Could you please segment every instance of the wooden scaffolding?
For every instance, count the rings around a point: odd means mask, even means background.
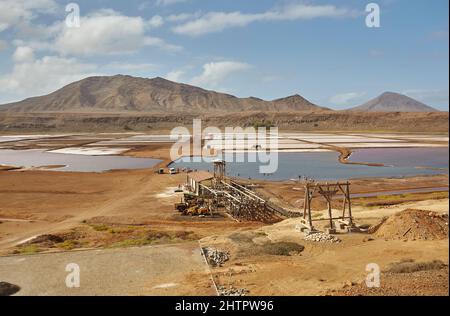
[[[214,171],[214,175],[213,186],[216,188],[220,187],[221,183],[225,180],[226,172],[226,162],[223,160],[215,160],[213,163]]]
[[[312,222],[328,220],[329,222],[329,233],[336,233],[335,221],[338,221],[341,226],[349,231],[353,229],[354,225],[353,221],[350,188],[350,182],[342,183],[338,182],[334,183],[323,183],[325,184],[308,182],[305,185],[304,209],[303,218],[303,225],[310,231],[316,231]],[[328,217],[325,219],[314,219],[312,215],[311,205],[314,198],[317,197],[317,194],[325,199],[327,203],[328,213]],[[333,200],[339,192],[342,194],[343,203],[342,210],[342,216],[333,218],[332,205]]]
[[[210,186],[200,184],[198,194],[202,196],[207,202],[212,212],[216,212],[221,207],[225,208],[227,213],[237,220],[241,220],[259,221],[269,223],[280,221],[282,218],[278,211],[274,208],[264,199],[259,196],[253,191],[226,177],[226,162],[222,160],[217,160],[213,162],[214,172],[214,177]]]

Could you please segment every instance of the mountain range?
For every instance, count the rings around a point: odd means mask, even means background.
[[[134,77],[122,75],[106,76],[90,77],[70,84],[48,95],[29,98],[22,101],[3,105],[0,106],[0,111],[12,113],[47,112],[80,113],[113,113],[132,112],[177,113],[183,112],[196,113],[214,112],[218,113],[258,111],[277,112],[323,112],[332,111],[331,109],[314,104],[298,94],[284,98],[268,101],[253,97],[245,98],[239,98],[232,95],[216,92],[185,84],[173,82],[159,77],[151,79]],[[388,92],[362,105],[349,110],[355,111],[374,112],[435,112],[436,110],[426,105],[401,94]]]

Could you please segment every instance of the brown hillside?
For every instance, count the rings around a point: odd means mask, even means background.
[[[118,75],[110,77],[90,77],[68,85],[48,95],[31,98],[18,102],[0,106],[0,110],[12,113],[25,112],[78,112],[83,113],[102,112],[106,113],[123,112],[169,112],[173,113],[180,112],[194,112],[198,113],[211,112],[269,111],[319,111],[324,110],[299,96],[273,101],[266,101],[255,98],[240,98],[227,94],[210,91],[189,85],[177,83],[161,78],[149,79]]]

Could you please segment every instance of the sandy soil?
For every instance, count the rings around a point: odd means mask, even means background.
[[[15,295],[69,295],[73,296],[84,295],[183,295],[196,295],[201,296],[217,294],[211,280],[206,262],[203,258],[197,242],[179,245],[118,249],[83,251],[27,256],[0,257],[0,280],[17,285],[22,289]],[[75,262],[80,269],[80,288],[68,288],[65,284],[66,277],[70,274],[65,269],[67,265]]]

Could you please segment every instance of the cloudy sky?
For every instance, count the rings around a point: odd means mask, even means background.
[[[311,0],[307,1],[287,0],[132,0],[122,1],[90,0],[74,1],[80,8],[80,27],[65,8],[71,1],[51,0],[0,0],[0,104],[51,92],[73,81],[94,75],[126,74],[143,77],[164,77],[170,80],[187,83],[244,97],[251,96],[272,99],[298,93],[318,104],[339,109],[359,104],[386,91],[401,92],[442,110],[448,110],[449,98],[449,33],[448,0],[380,0],[376,3],[381,7],[381,28],[366,27],[366,5],[372,1],[352,0]]]

